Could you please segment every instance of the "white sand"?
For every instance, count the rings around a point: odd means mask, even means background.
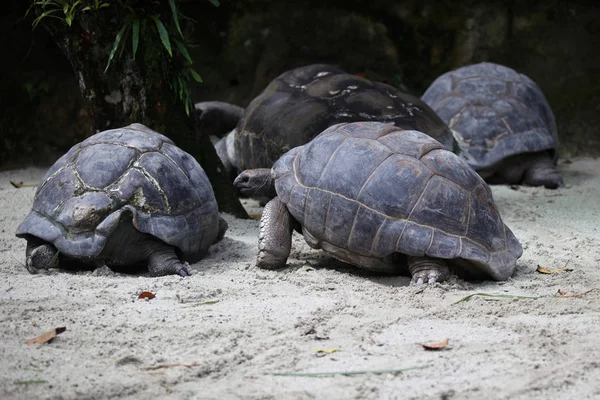
[[[493,187],[493,192],[504,219],[526,248],[514,277],[507,282],[467,282],[453,277],[449,282],[425,288],[409,287],[409,278],[379,276],[342,265],[309,248],[296,233],[288,267],[280,271],[265,271],[254,268],[258,221],[227,218],[231,228],[222,242],[211,248],[210,256],[193,266],[194,275],[190,278],[119,275],[108,277],[59,271],[31,276],[23,266],[25,242],[13,236],[15,230],[30,208],[35,188],[13,189],[8,180],[37,183],[44,171],[33,169],[0,173],[0,335],[0,399],[102,399],[113,398],[138,399],[353,399],[405,398],[444,399],[573,399],[600,398],[600,160],[579,159],[559,166],[568,187],[556,191],[534,188]],[[324,377],[273,376],[274,372],[325,372],[396,369],[424,367],[395,375],[390,373]],[[49,344],[28,346],[25,341],[60,325],[68,329]],[[503,295],[544,296],[537,299],[495,299],[479,297],[455,305],[455,301],[477,292]],[[449,348],[436,352],[425,351],[419,344],[439,341],[449,337]],[[559,268],[566,264],[573,270],[548,276],[535,272],[536,267]],[[593,290],[580,298],[553,298],[559,289],[571,295]],[[146,290],[157,294],[154,300],[137,300],[138,294]],[[319,358],[318,349],[338,349],[333,353]]]

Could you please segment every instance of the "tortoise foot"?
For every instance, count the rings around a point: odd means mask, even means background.
[[[58,267],[58,252],[56,248],[49,244],[43,244],[27,250],[26,267],[30,273],[35,274],[42,270]]]
[[[155,253],[152,253],[148,261],[148,269],[151,276],[178,275],[184,277],[191,276],[191,273],[188,262],[181,262],[178,258],[173,248],[169,246],[156,245]]]
[[[535,170],[527,174],[524,183],[531,186],[543,186],[548,189],[555,189],[564,187],[564,183],[559,173],[555,169],[549,170],[544,169],[542,170]]]
[[[115,272],[105,264],[99,264],[93,271],[91,274],[93,276],[104,276],[102,277],[116,276]]]
[[[275,255],[270,254],[263,250],[260,250],[257,257],[256,266],[259,268],[272,270],[281,268],[286,266],[287,257],[279,257]]]
[[[430,284],[447,280],[450,275],[450,270],[444,261],[440,259],[436,259],[425,257],[409,257],[409,267],[412,277],[411,284],[415,285]]]
[[[551,159],[547,154],[542,154],[536,158],[530,167],[524,173],[523,181],[526,185],[535,186],[543,186],[548,189],[554,189],[564,187],[564,184],[561,176],[557,171],[553,161]]]

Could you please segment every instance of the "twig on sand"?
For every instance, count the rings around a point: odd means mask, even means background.
[[[546,296],[525,296],[511,295],[495,294],[479,293],[475,293],[470,295],[469,295],[453,303],[454,304],[467,301],[476,296],[486,297],[497,298],[524,299],[538,299]]]
[[[456,304],[462,302],[469,301],[472,297],[477,296],[495,298],[523,299],[529,299],[552,298],[580,298],[596,289],[593,288],[592,289],[578,294],[570,295],[566,295],[566,292],[559,290],[556,294],[552,295],[530,296],[508,295],[498,294],[476,293],[467,296],[451,304]]]
[[[162,364],[154,366],[141,368],[144,370],[154,370],[170,368],[177,367],[183,367],[188,368],[201,366],[200,364],[194,363],[192,364]]]
[[[407,371],[427,368],[430,365],[425,365],[423,366],[419,366],[400,369],[369,370],[346,371],[326,372],[276,372],[270,373],[270,375],[277,376],[284,376],[307,377],[327,377],[339,375],[350,376],[354,375],[375,374],[398,374]]]

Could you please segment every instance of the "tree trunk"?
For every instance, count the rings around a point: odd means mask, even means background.
[[[197,159],[204,169],[213,187],[220,210],[247,219],[247,214],[240,202],[209,137],[202,132],[197,132],[193,105],[190,110],[191,116],[186,115],[184,104],[175,96],[163,74],[164,63],[161,59],[162,45],[140,35],[138,52],[133,60],[131,38],[122,37],[123,54],[116,53],[108,69],[104,72],[117,34],[124,24],[125,18],[118,5],[114,4],[103,9],[77,13],[70,27],[62,20],[46,17],[42,22],[69,60],[77,77],[82,95],[93,122],[90,134],[139,122],[169,137],[180,147]],[[170,13],[169,7],[156,2],[152,5],[157,8],[154,13]],[[167,67],[177,68],[177,64],[184,61],[174,58]],[[43,11],[37,6],[37,14]]]

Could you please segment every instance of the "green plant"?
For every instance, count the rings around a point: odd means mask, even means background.
[[[191,67],[193,62],[187,49],[186,40],[180,25],[180,17],[189,19],[182,14],[178,8],[176,0],[168,0],[172,18],[165,20],[161,19],[161,15],[154,13],[150,14],[140,13],[133,7],[120,0],[118,4],[126,10],[126,16],[120,29],[116,35],[110,52],[104,72],[107,72],[118,51],[120,57],[126,48],[126,42],[131,41],[131,57],[135,60],[140,44],[141,37],[151,45],[160,41],[161,66],[163,75],[173,93],[184,105],[187,116],[193,106],[189,85],[192,80],[202,84],[202,77]],[[112,5],[101,0],[93,0],[92,4],[84,6],[81,0],[35,0],[27,11],[26,16],[34,6],[39,6],[42,12],[35,18],[32,24],[34,30],[43,18],[51,17],[62,20],[70,27],[78,10],[82,12],[97,11]],[[207,0],[217,8],[220,4],[217,0]],[[55,14],[62,11],[62,17]]]

